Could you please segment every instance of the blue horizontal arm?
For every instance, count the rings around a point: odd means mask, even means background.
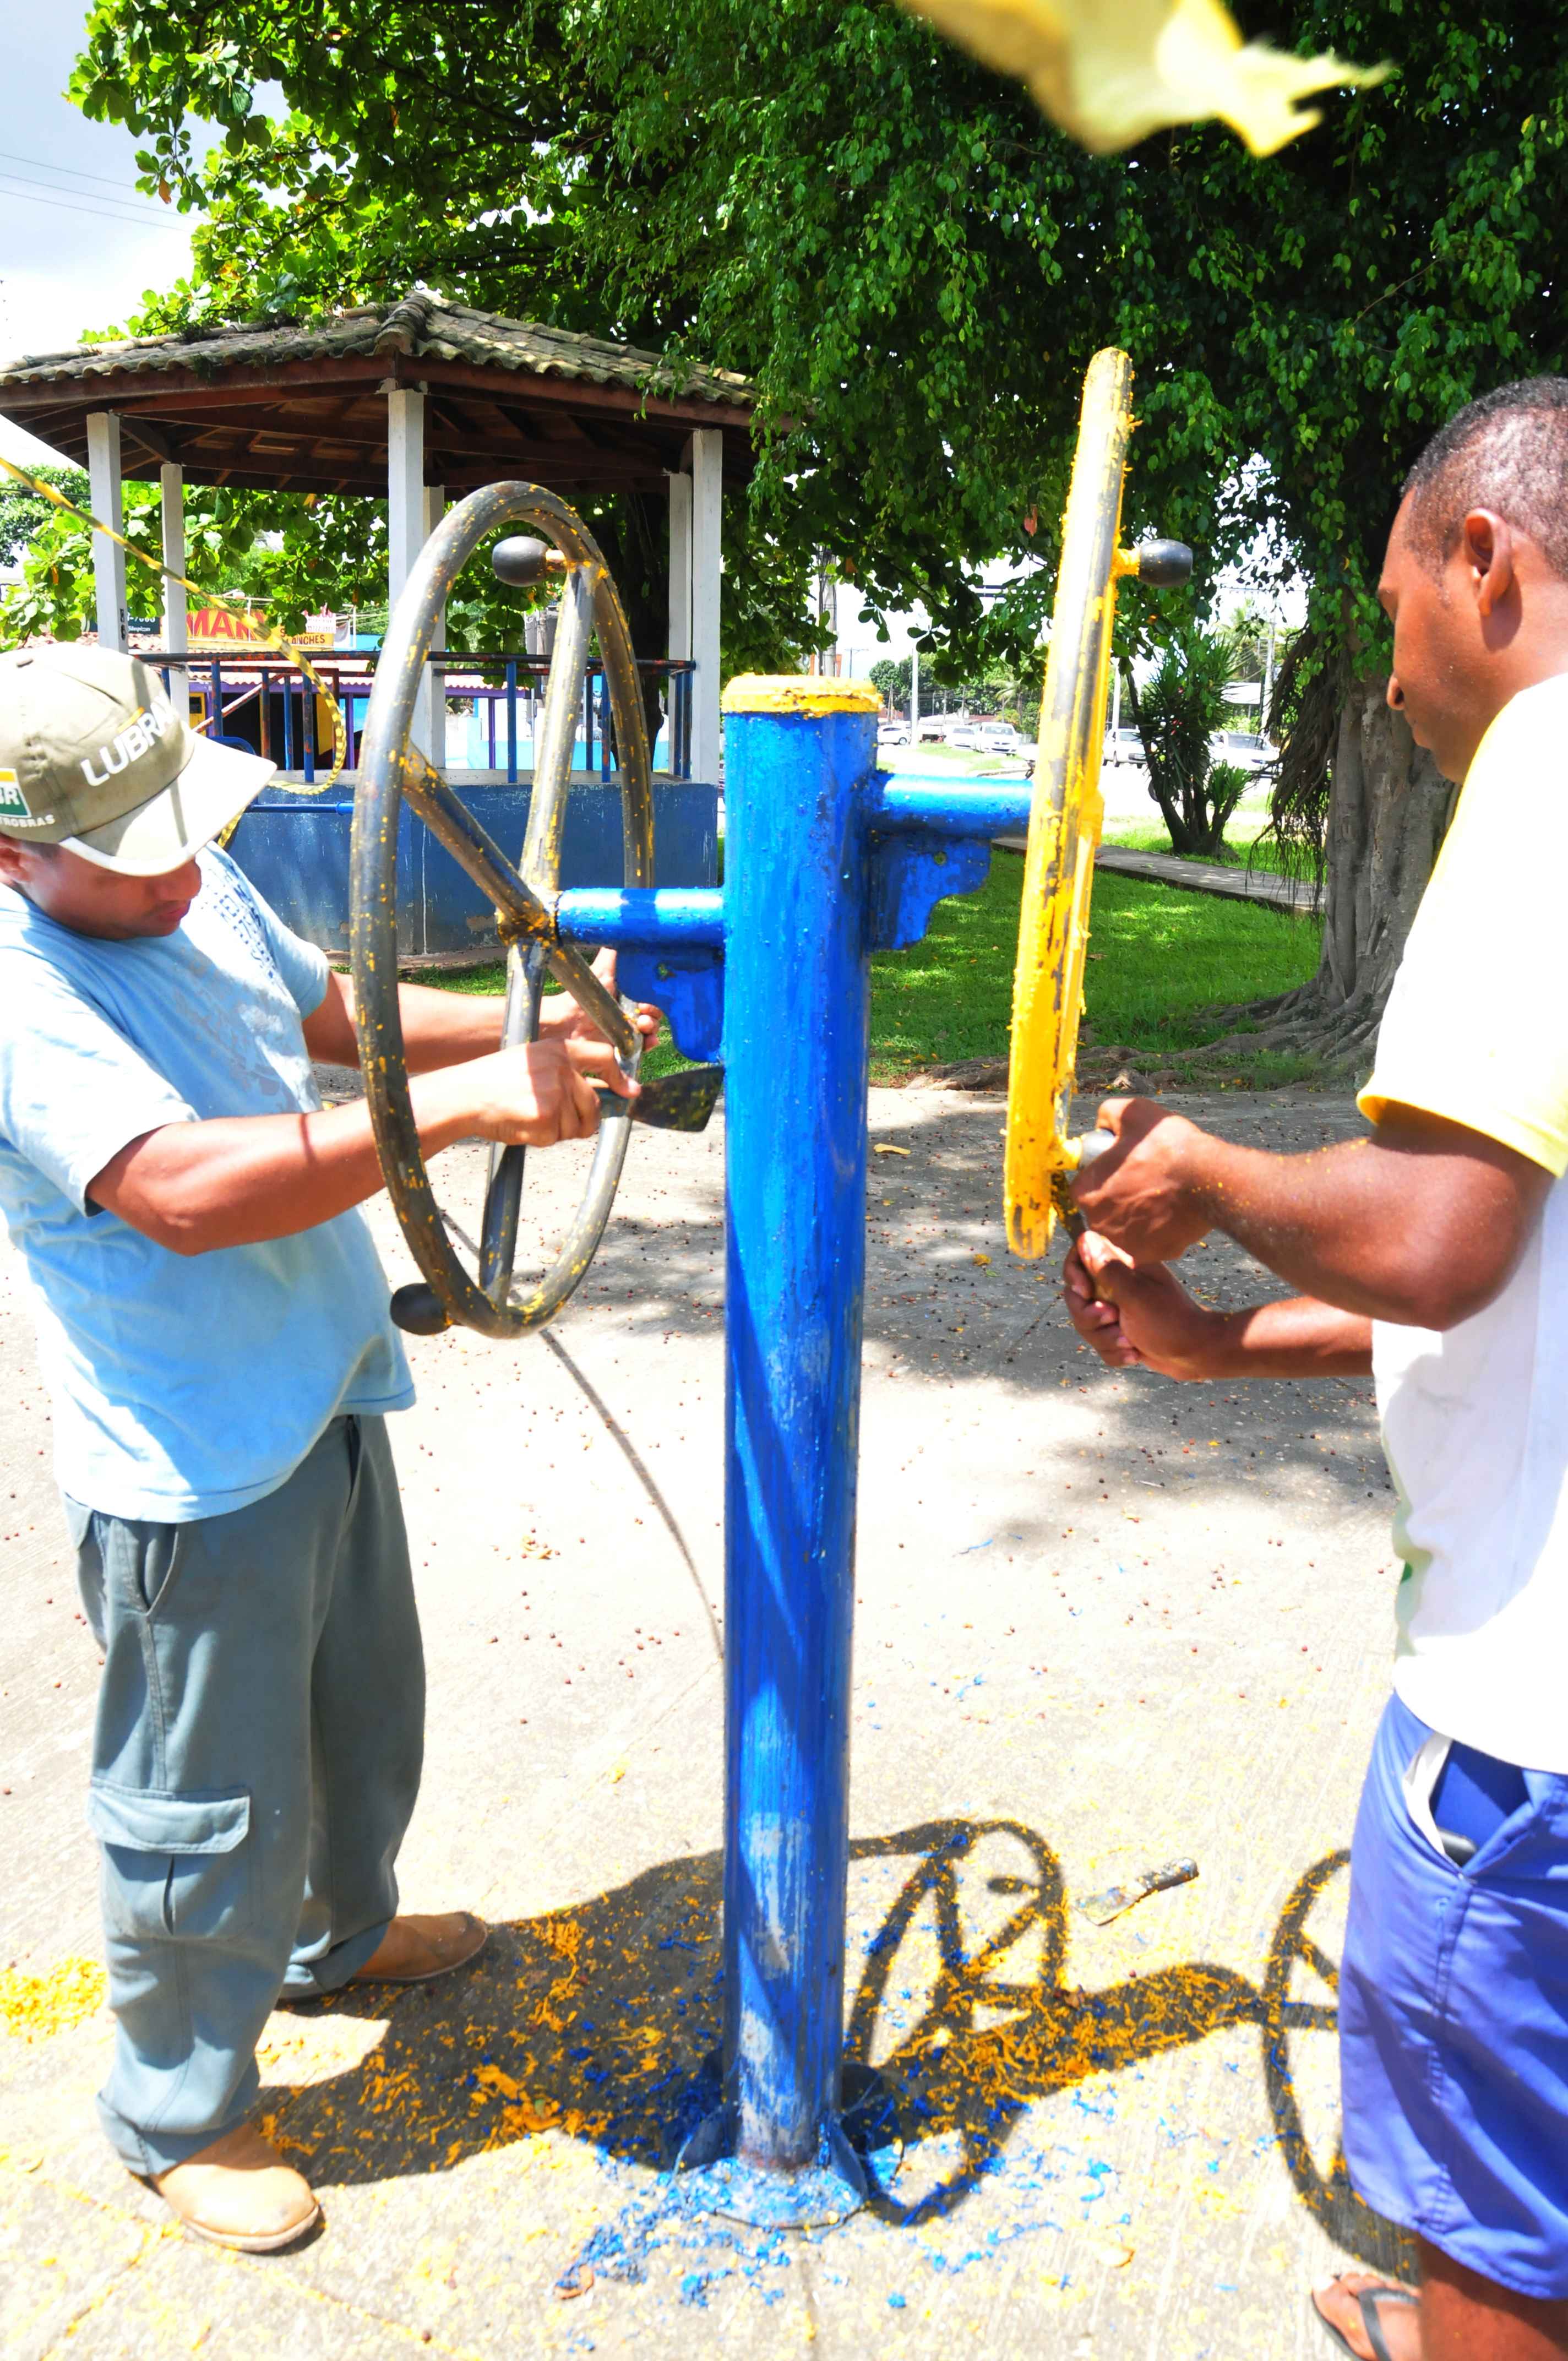
[[[717,888],[580,888],[565,891],[559,896],[556,914],[560,939],[565,942],[588,942],[610,947],[633,946],[647,949],[722,945],[724,939],[724,893]]]
[[[1001,833],[1027,830],[1032,796],[1028,782],[964,785],[913,780],[900,774],[879,774],[866,801],[869,825],[880,834],[921,829],[948,837],[986,840]]]

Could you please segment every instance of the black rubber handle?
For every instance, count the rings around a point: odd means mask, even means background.
[[[1141,543],[1136,546],[1137,579],[1150,587],[1160,588],[1180,587],[1190,579],[1194,554],[1190,546],[1174,540],[1156,539]]]
[[[446,1313],[432,1288],[426,1282],[409,1283],[396,1290],[390,1301],[390,1314],[395,1324],[408,1334],[425,1335],[442,1333],[450,1325]]]
[[[511,587],[525,588],[537,584],[544,577],[548,557],[552,554],[551,545],[541,539],[531,536],[513,535],[496,543],[491,554],[492,571],[499,580]]]

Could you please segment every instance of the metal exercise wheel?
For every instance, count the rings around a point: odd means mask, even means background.
[[[600,551],[574,511],[547,489],[513,480],[475,491],[451,511],[422,550],[390,618],[366,721],[353,826],[351,952],[360,1060],[380,1162],[402,1230],[427,1284],[401,1288],[391,1303],[394,1320],[416,1334],[464,1323],[491,1336],[516,1336],[547,1323],[576,1289],[603,1235],[630,1138],[627,1102],[605,1092],[589,1178],[568,1235],[554,1264],[528,1291],[513,1295],[513,1266],[526,1150],[517,1146],[492,1148],[476,1280],[457,1259],[432,1191],[413,1117],[398,1002],[397,851],[400,801],[406,800],[495,906],[508,968],[503,1047],[536,1038],[545,971],[552,972],[611,1040],[624,1073],[636,1077],[642,1038],[620,1001],[599,982],[581,954],[555,939],[554,914],[581,687],[590,641],[596,634],[609,683],[619,756],[626,886],[652,884],[653,841],[651,763],[641,697],[626,618]],[[521,861],[515,868],[410,736],[435,622],[466,564],[486,537],[508,523],[530,525],[548,542],[507,541],[494,554],[499,577],[521,584],[558,571],[562,586],[556,632],[535,745],[532,793]]]
[[[1029,826],[1014,984],[1005,1157],[1004,1198],[1010,1247],[1025,1258],[1045,1253],[1058,1213],[1070,1207],[1064,1181],[1082,1159],[1082,1144],[1069,1137],[1094,861],[1105,815],[1099,782],[1106,714],[1117,579],[1130,574],[1157,588],[1184,583],[1191,572],[1191,551],[1179,542],[1154,541],[1125,550],[1117,542],[1131,417],[1133,368],[1125,353],[1107,348],[1094,357],[1085,381],[1041,708],[1038,757]]]

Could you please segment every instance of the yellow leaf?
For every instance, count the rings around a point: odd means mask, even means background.
[[[1318,110],[1299,108],[1299,101],[1326,87],[1376,84],[1389,70],[1355,68],[1331,55],[1304,58],[1257,43],[1246,44],[1221,0],[903,0],[905,5],[992,68],[1023,80],[1044,113],[1092,152],[1106,153],[1129,147],[1163,126],[1218,116],[1229,124],[1255,155],[1270,154],[1320,120]]]
[[[890,1143],[876,1143],[872,1152],[879,1155],[891,1155],[907,1158],[912,1153],[908,1148]]]

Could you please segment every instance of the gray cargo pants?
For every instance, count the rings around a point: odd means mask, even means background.
[[[305,1996],[339,1988],[375,1950],[397,1905],[394,1862],[415,1803],[422,1758],[423,1663],[397,1479],[381,1417],[334,1420],[286,1485],[247,1508],[191,1523],[129,1521],[67,1502],[86,1615],[105,1656],[94,1734],[89,1818],[100,1843],[110,2003],[117,2020],[116,2056],[98,2106],[112,2146],[134,2172],[163,2171],[247,2119],[258,2102],[255,2043],[279,1995]]]

